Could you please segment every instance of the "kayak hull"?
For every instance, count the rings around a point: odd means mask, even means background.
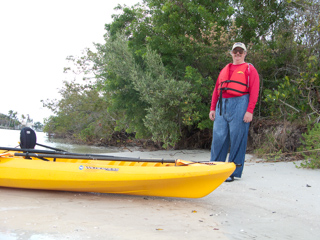
[[[214,163],[195,163],[181,160],[177,160],[176,163],[144,162],[105,161],[76,159],[46,159],[50,161],[44,161],[36,158],[26,159],[22,157],[12,156],[2,156],[0,159],[0,186],[3,187],[33,189],[66,191],[107,193],[167,197],[196,198],[200,198],[209,194],[222,184],[235,170],[235,165],[231,163],[218,162]]]

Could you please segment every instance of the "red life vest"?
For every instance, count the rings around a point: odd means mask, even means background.
[[[231,76],[229,81],[229,69],[231,64],[229,64],[221,70],[221,73],[219,74],[218,81],[220,94],[219,95],[220,115],[222,115],[222,96],[224,90],[227,94],[231,94],[235,96],[241,96],[248,93],[249,83],[249,75],[247,80],[245,74],[247,67],[249,72],[250,70],[249,68],[250,64],[246,63],[245,63],[235,69]]]
[[[241,96],[248,93],[249,83],[249,78],[247,79],[245,75],[247,68],[249,69],[249,64],[245,63],[235,69],[230,78],[229,80],[229,72],[230,64],[229,64],[221,70],[218,81],[220,93],[220,98],[221,96],[223,91],[224,91],[229,94],[231,94],[237,96]]]

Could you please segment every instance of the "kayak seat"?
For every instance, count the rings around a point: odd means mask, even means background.
[[[36,139],[36,134],[34,130],[29,127],[25,127],[21,130],[20,135],[20,145],[21,149],[34,149],[37,140]]]

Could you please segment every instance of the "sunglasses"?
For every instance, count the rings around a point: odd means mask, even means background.
[[[238,54],[243,54],[244,52],[245,51],[241,48],[242,49],[237,49],[237,48],[231,51],[233,52],[231,53],[236,54],[238,52],[240,53]]]

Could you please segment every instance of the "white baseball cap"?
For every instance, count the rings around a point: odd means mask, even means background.
[[[242,42],[238,42],[234,44],[232,48],[232,50],[233,50],[238,47],[242,48],[243,49],[245,50],[243,51],[247,51],[245,44],[241,43]]]

